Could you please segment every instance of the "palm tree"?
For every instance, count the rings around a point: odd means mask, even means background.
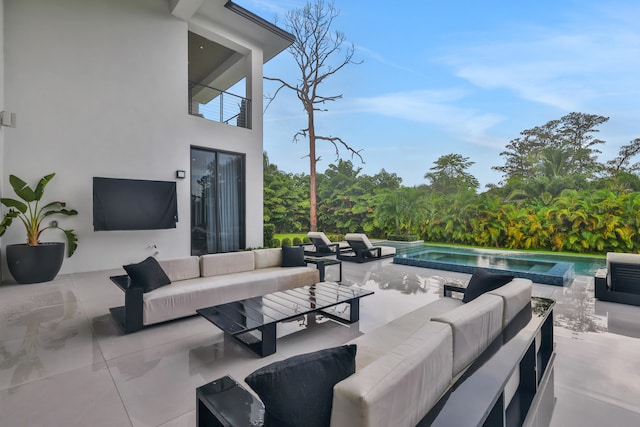
[[[415,231],[416,224],[420,223],[426,218],[427,210],[427,200],[420,189],[415,187],[403,187],[398,190],[385,190],[380,193],[377,198],[377,205],[375,211],[375,218],[385,229],[393,229],[396,234],[409,234]]]

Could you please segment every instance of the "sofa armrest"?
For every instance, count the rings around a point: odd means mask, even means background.
[[[453,297],[453,292],[461,293],[464,294],[466,290],[466,288],[457,285],[452,283],[451,283],[444,284],[443,290],[444,292],[444,297]]]
[[[143,328],[143,287],[131,281],[128,275],[121,275],[117,276],[111,276],[110,280],[125,292],[125,303],[123,307],[117,307],[109,309],[113,316],[125,333],[129,333],[137,331]]]
[[[605,295],[609,291],[609,287],[607,281],[608,274],[607,269],[598,269],[595,274],[594,278],[595,288],[595,298],[599,299]]]

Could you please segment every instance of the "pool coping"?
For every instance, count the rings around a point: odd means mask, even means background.
[[[567,262],[558,262],[546,260],[537,260],[534,258],[528,258],[510,257],[508,259],[524,261],[535,261],[554,265],[546,272],[531,272],[467,265],[450,262],[412,258],[407,256],[407,253],[402,255],[398,255],[393,258],[393,263],[402,265],[406,265],[441,270],[473,274],[478,268],[482,268],[487,271],[498,273],[507,273],[511,274],[515,277],[529,279],[536,283],[557,286],[563,286],[568,285],[574,280],[575,276],[574,264]],[[413,256],[432,252],[439,253],[456,254],[456,252],[443,250],[426,250],[409,254]]]

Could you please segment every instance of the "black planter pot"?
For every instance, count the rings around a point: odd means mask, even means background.
[[[65,243],[55,242],[57,243],[42,243],[36,246],[30,246],[26,244],[20,244],[8,245],[6,248],[8,267],[11,274],[18,283],[23,284],[27,284],[45,282],[53,280],[56,276],[61,268],[64,257]]]

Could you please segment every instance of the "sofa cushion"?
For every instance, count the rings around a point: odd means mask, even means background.
[[[626,253],[620,253],[608,252],[606,256],[606,266],[608,270],[610,267],[610,263],[613,262],[629,264],[640,264],[640,254]]]
[[[282,267],[289,267],[306,266],[304,259],[304,251],[303,247],[299,246],[282,246]]]
[[[275,267],[264,269],[178,281],[149,293],[143,295],[143,324],[147,325],[182,317],[195,315],[197,309],[208,307],[247,298],[260,296],[269,293],[317,283],[319,279],[319,273],[317,269],[305,267],[288,268]]]
[[[252,251],[245,251],[243,252],[235,252],[214,254],[204,255],[200,257],[200,261],[201,277],[208,277],[254,270],[254,255]]]
[[[282,264],[282,248],[272,248],[270,249],[262,249],[253,251],[255,255],[254,268],[257,269],[273,267],[280,267]]]
[[[532,280],[521,278],[515,278],[509,283],[486,293],[499,296],[503,298],[503,304],[504,308],[503,317],[503,328],[506,327],[521,310],[530,303],[532,294]]]
[[[171,281],[161,267],[156,259],[152,257],[149,257],[140,263],[125,265],[123,267],[133,282],[143,287],[145,293],[154,289],[171,284]]]
[[[275,362],[257,370],[245,378],[245,382],[256,392],[265,405],[266,417],[269,421],[267,425],[311,427],[325,427],[329,425],[333,396],[333,389],[334,385],[355,372],[355,365],[356,345],[348,345],[295,356],[282,361]]]
[[[331,425],[356,427],[365,426],[414,426],[423,418],[447,388],[452,378],[452,333],[449,325],[433,322],[427,322],[399,344],[390,348],[389,352],[334,386],[334,392]]]
[[[446,313],[433,317],[432,321],[447,323],[451,326],[453,334],[453,377],[457,375],[482,353],[500,333],[502,329],[503,313],[503,299],[498,295],[484,294],[469,303],[460,306]]]
[[[481,268],[477,268],[473,274],[465,291],[462,302],[467,303],[487,292],[495,289],[509,282],[514,279],[514,275],[503,274],[490,272]]]
[[[200,272],[199,257],[195,256],[188,257],[169,260],[162,260],[158,262],[172,282],[177,281],[200,277]]]
[[[358,371],[362,369],[376,360],[389,352],[426,324],[434,317],[447,312],[463,305],[460,299],[452,298],[441,298],[433,302],[420,307],[392,321],[382,325],[350,341],[349,344],[358,344],[358,353],[356,359],[356,365]]]

